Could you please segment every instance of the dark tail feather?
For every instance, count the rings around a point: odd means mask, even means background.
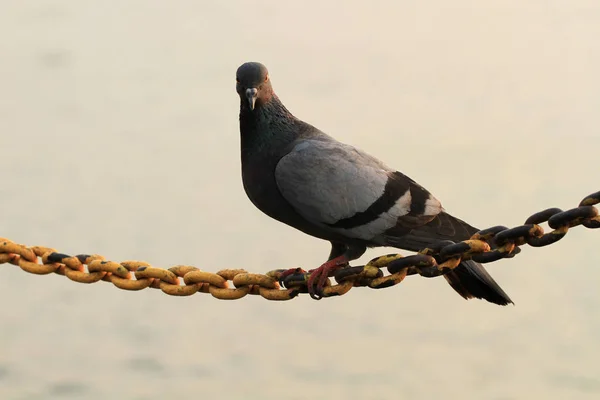
[[[483,267],[482,265],[471,260],[460,262],[462,263],[452,271],[444,275],[444,276],[453,289],[466,299],[474,298],[484,299],[492,303],[500,305],[514,304],[508,296],[500,287]]]
[[[411,228],[399,225],[387,231],[384,239],[386,245],[419,252],[423,248],[431,246],[442,240],[450,240],[455,242],[467,239],[479,230],[446,212],[442,212],[427,224]],[[443,275],[451,286],[465,299],[475,298],[484,299],[494,304],[506,305],[513,302],[492,278],[482,265],[471,260],[461,262],[452,272]],[[518,253],[518,247],[513,253]]]

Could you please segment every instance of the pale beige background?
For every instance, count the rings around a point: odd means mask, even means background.
[[[328,245],[261,216],[246,198],[240,183],[235,69],[244,61],[259,60],[268,65],[277,92],[292,112],[335,136],[378,155],[434,192],[449,211],[479,226],[520,224],[531,213],[550,206],[569,207],[600,187],[598,159],[600,131],[600,4],[596,1],[516,1],[342,2],[316,1],[0,1],[0,235],[22,243],[55,247],[66,253],[100,253],[113,260],[142,259],[162,267],[188,263],[212,271],[231,266],[260,272],[279,267],[316,267],[328,253]],[[106,283],[84,286],[58,276],[32,276],[11,265],[0,266],[0,399],[104,398],[131,399],[202,398],[225,399],[551,399],[600,397],[600,232],[578,228],[559,243],[544,249],[527,248],[518,258],[489,265],[490,270],[517,304],[503,309],[480,301],[463,301],[440,279],[409,278],[399,287],[378,291],[356,289],[345,297],[315,302],[305,296],[285,304],[254,298],[225,303],[204,295],[174,299],[157,291],[123,292]],[[363,260],[388,251],[369,251]]]

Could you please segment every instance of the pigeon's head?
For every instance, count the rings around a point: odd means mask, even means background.
[[[238,69],[236,75],[236,89],[241,99],[242,107],[246,107],[252,111],[256,108],[270,101],[273,95],[273,91],[267,68],[263,65],[257,62],[248,62],[241,65]]]

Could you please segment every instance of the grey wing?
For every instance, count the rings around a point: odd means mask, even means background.
[[[442,211],[441,204],[425,190],[409,178],[398,172],[393,171],[379,160],[351,146],[331,140],[308,139],[298,142],[289,153],[280,160],[275,171],[276,183],[282,195],[303,218],[325,229],[353,238],[377,242],[386,231],[397,226],[420,226],[431,220]]]

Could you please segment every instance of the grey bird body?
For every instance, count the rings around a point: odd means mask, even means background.
[[[437,199],[414,181],[365,152],[337,140],[293,116],[274,93],[266,68],[258,63],[245,63],[237,70],[237,90],[240,97],[240,119],[242,174],[244,189],[255,206],[271,217],[315,237],[330,241],[332,249],[329,259],[336,262],[326,267],[327,271],[361,256],[368,247],[389,246],[416,251],[442,240],[460,241],[468,238],[477,230],[464,222],[446,213]],[[481,265],[467,260],[445,276],[453,288],[465,298],[477,297],[502,305],[512,302]]]

